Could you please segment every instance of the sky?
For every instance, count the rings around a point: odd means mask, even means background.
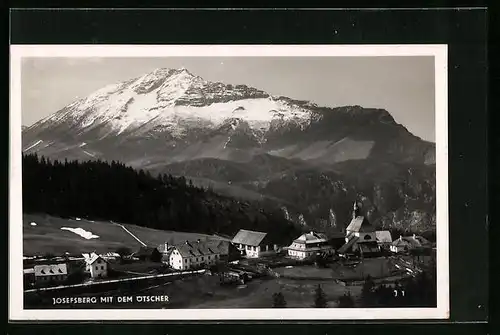
[[[427,56],[388,56],[384,57],[172,57],[150,58],[24,58],[22,62],[21,77],[22,111],[22,124],[28,126],[45,117],[58,111],[78,98],[82,98],[107,85],[138,77],[157,68],[179,68],[184,67],[192,73],[210,81],[218,81],[230,84],[243,84],[263,90],[272,95],[281,95],[300,100],[309,100],[321,106],[330,107],[357,105],[368,108],[382,108],[387,110],[397,122],[405,126],[409,131],[425,140],[435,142],[435,103],[434,58]]]

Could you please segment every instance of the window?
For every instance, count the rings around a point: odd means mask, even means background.
[[[370,240],[371,238],[371,236],[369,235],[365,235],[364,240]]]
[[[202,262],[204,259],[204,257],[201,257]]]
[[[96,270],[100,269],[99,268],[96,264],[95,269]]]
[[[104,270],[104,266],[101,266],[101,269]]]

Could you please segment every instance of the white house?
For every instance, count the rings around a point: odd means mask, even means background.
[[[278,248],[277,244],[273,244],[269,237],[267,233],[241,229],[235,236],[232,241],[232,244],[240,251],[241,255],[250,258],[256,258],[267,255],[275,254]]]
[[[91,253],[90,255],[84,254],[86,265],[86,269],[90,274],[91,278],[103,278],[108,276],[108,269],[109,265],[107,261],[101,256],[95,253]]]
[[[169,265],[173,268],[179,270],[185,270],[202,267],[213,265],[220,260],[221,252],[213,241],[204,241],[198,240],[196,241],[186,241],[183,243],[172,246],[169,258]]]
[[[324,253],[331,254],[334,252],[333,248],[329,243],[327,236],[324,234],[311,231],[311,232],[302,235],[293,241],[291,245],[287,248],[288,256],[292,258],[300,259],[304,259],[315,255],[319,253]]]
[[[39,284],[43,283],[54,282],[60,283],[67,279],[68,273],[67,265],[64,263],[59,264],[54,264],[34,265],[34,273],[35,283]]]

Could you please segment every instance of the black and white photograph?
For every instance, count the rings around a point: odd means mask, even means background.
[[[446,45],[311,45],[123,46],[29,45],[11,47],[10,174],[10,307],[16,318],[33,320],[120,319],[212,320],[249,319],[403,319],[446,318],[449,312],[448,273],[447,54]]]

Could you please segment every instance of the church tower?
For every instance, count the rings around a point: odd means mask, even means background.
[[[360,209],[358,205],[358,203],[359,202],[355,201],[353,207],[352,218],[354,219],[360,215]]]

